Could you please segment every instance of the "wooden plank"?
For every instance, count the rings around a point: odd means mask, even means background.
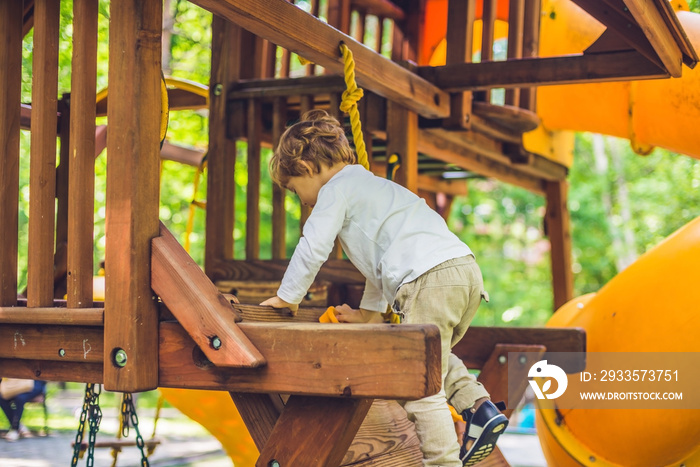
[[[484,0],[482,7],[482,31],[481,54],[480,63],[492,62],[494,53],[495,28],[495,24],[497,13],[497,0]],[[490,103],[490,90],[486,89],[485,91],[473,94],[474,99]]]
[[[280,411],[272,399],[280,396],[272,394],[236,393],[232,392],[230,394],[258,450],[261,451],[265,445],[280,415]]]
[[[529,58],[533,58],[539,56],[539,44],[541,5],[541,0],[525,0],[525,8],[523,21],[524,25],[522,43],[522,57]],[[536,110],[536,87],[521,88],[519,107],[535,112]]]
[[[450,0],[448,4],[447,31],[446,36],[446,61],[448,65],[472,62],[473,40],[473,26],[476,19],[476,2],[472,0]],[[466,129],[470,128],[470,121],[472,94],[468,90],[450,94],[450,104],[451,113],[449,117],[443,121],[443,126],[447,128]]]
[[[262,115],[261,102],[257,99],[249,99],[247,107],[248,122],[247,129],[247,155],[248,181],[246,191],[246,242],[245,247],[246,259],[258,259],[260,247],[260,203],[261,149]]]
[[[220,292],[235,295],[242,304],[258,304],[268,298],[275,295],[280,286],[281,281],[217,281],[215,285]],[[329,282],[314,281],[309,288],[305,296],[299,304],[302,307],[316,306],[321,307],[327,306],[328,300],[328,292],[331,286]]]
[[[428,118],[442,118],[449,115],[449,97],[445,92],[397,64],[358,43],[355,40],[284,0],[194,0],[195,3],[220,16],[240,25],[254,33],[290,50],[327,69],[329,73],[341,73],[343,69],[343,62],[338,49],[339,42],[344,41],[353,52],[356,65],[356,74],[358,85],[399,103]]]
[[[672,77],[680,77],[682,73],[682,66],[683,58],[679,45],[654,2],[635,0],[623,0],[627,7],[663,64]]]
[[[523,39],[524,27],[525,0],[509,0],[508,28],[507,53],[507,59],[517,59],[522,58]],[[505,94],[505,105],[517,106],[520,99],[520,92],[519,88],[508,88]]]
[[[235,170],[236,152],[236,142],[227,137],[227,121],[228,121],[226,92],[231,82],[236,80],[240,75],[240,68],[237,56],[232,49],[239,41],[240,28],[214,14],[212,21],[212,52],[210,90],[208,163],[207,180],[206,241],[205,252],[205,270],[210,276],[213,265],[221,259],[232,259],[234,249],[233,232],[235,207],[234,206],[235,184],[231,183],[231,177]]]
[[[33,117],[31,125],[30,178],[30,198],[28,231],[29,241],[27,260],[27,288],[28,306],[33,307],[49,306],[53,301],[53,268],[56,180],[56,123],[55,116],[57,112],[58,74],[59,0],[36,0],[34,11],[34,40],[32,90]]]
[[[0,63],[4,64],[0,68],[0,246],[0,306],[12,306],[17,302],[18,250],[19,165],[21,84],[22,78],[22,26],[23,4],[14,0],[0,0]]]
[[[610,52],[612,53],[533,58],[526,58],[483,63],[463,64],[438,67],[420,67],[419,73],[438,86],[448,91],[484,89],[491,87],[505,87],[503,88],[615,81],[625,81],[637,79],[648,79],[669,77],[667,73],[644,58],[635,51]]]
[[[282,259],[286,257],[286,211],[285,206],[286,190],[273,182],[272,193],[272,259]],[[281,136],[285,130],[287,118],[287,105],[286,98],[279,97],[274,100],[273,109],[272,137],[273,143],[273,147],[277,148]]]
[[[239,323],[239,326],[268,362],[264,368],[218,368],[208,361],[184,329],[178,323],[162,322],[160,332],[160,357],[159,386],[225,390],[237,392],[266,392],[320,396],[395,399],[418,399],[437,392],[440,386],[440,365],[439,332],[434,325],[343,324],[295,323]],[[348,360],[347,355],[355,355],[356,359]]]
[[[466,180],[438,179],[440,178],[422,175],[418,175],[418,189],[432,193],[441,193],[448,194],[452,196],[466,196],[468,192]]]
[[[327,18],[328,24],[343,33],[348,34],[350,33],[351,14],[351,7],[350,0],[329,0],[328,5]]]
[[[104,383],[106,389],[131,392],[153,389],[157,386],[158,358],[158,314],[151,286],[151,239],[158,235],[159,171],[159,134],[161,115],[161,58],[162,2],[158,0],[146,0],[139,2],[115,2],[110,5],[109,68],[109,86],[112,100],[108,110],[109,129],[108,138],[106,225],[107,238],[105,260],[106,265]],[[117,366],[112,359],[120,349],[126,352],[127,360],[124,366]]]
[[[683,62],[690,68],[694,68],[699,59],[697,53],[682,26],[672,4],[664,0],[654,0],[660,14],[661,14],[681,49],[683,56]]]
[[[484,327],[474,326],[469,328],[465,336],[452,350],[465,364],[469,369],[480,369],[484,367],[496,345],[505,343],[516,345],[545,345],[548,352],[586,352],[586,335],[584,330],[580,328],[546,328]]]
[[[86,362],[63,362],[32,360],[6,359],[0,359],[0,371],[5,377],[9,377],[31,379],[41,379],[51,381],[57,381],[91,383],[102,383],[103,373],[102,363]]]
[[[93,236],[94,214],[94,160],[96,127],[95,122],[95,104],[97,65],[97,44],[98,0],[74,0],[73,55],[71,77],[71,101],[70,142],[69,210],[68,227],[67,288],[68,306],[72,308],[91,307],[93,298]]]
[[[252,261],[231,260],[218,262],[212,276],[214,281],[221,280],[281,280],[288,265],[289,260],[260,260]],[[327,260],[315,278],[319,281],[327,281],[340,284],[365,284],[365,277],[347,260]]]
[[[66,362],[103,363],[103,331],[102,327],[84,326],[64,326],[42,325],[12,324],[2,324],[0,328],[0,358],[6,358]]]
[[[260,98],[273,99],[279,97],[288,97],[308,94],[313,95],[325,94],[335,92],[341,92],[345,90],[344,78],[340,75],[333,74],[329,75],[303,76],[292,78],[285,78],[254,80],[242,80],[237,82],[228,94],[228,100],[256,98]]]
[[[161,222],[160,229],[160,236],[152,240],[151,283],[153,289],[186,330],[209,360],[218,366],[231,367],[257,367],[265,364],[265,359],[235,324],[239,320],[230,303],[225,299],[193,260]]]
[[[418,114],[391,101],[387,101],[387,144],[386,153],[389,155],[395,153],[399,155],[400,159],[400,166],[397,172],[395,181],[415,193],[417,192],[418,161]]]
[[[528,380],[528,372],[531,366],[541,359],[547,348],[543,345],[500,344],[496,344],[490,356],[484,365],[479,375],[478,379],[488,391],[492,401],[505,401],[507,408],[501,412],[509,418],[514,410],[519,403],[525,391],[529,387]],[[517,383],[511,383],[509,392],[509,371],[512,378],[516,378]],[[510,400],[508,395],[513,395],[514,399]]]
[[[545,186],[547,205],[545,215],[546,232],[551,244],[551,260],[554,301],[553,305],[555,310],[573,298],[572,244],[570,229],[570,217],[567,204],[568,200],[568,184],[565,180],[558,182],[547,182]]]
[[[0,324],[31,324],[54,325],[93,326],[103,326],[103,322],[104,308],[87,308],[73,309],[52,307],[48,308],[32,308],[30,314],[25,307],[0,307]]]
[[[354,399],[324,398],[301,396],[292,396],[287,403],[256,463],[257,467],[267,467],[275,461],[280,465],[301,465],[311,467],[334,467],[339,465],[373,402],[369,399]]]

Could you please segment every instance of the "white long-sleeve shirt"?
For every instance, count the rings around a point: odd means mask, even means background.
[[[332,177],[319,191],[317,201],[303,228],[303,234],[290,261],[277,295],[287,303],[299,304],[332,250],[337,236],[348,258],[367,280],[360,307],[367,310],[384,312],[400,286],[415,279],[433,267],[447,260],[472,254],[471,249],[449,230],[443,218],[428,206],[424,200],[398,184],[377,176],[359,165],[348,165]]]

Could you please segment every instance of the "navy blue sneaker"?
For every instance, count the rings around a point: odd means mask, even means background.
[[[460,458],[464,466],[472,466],[483,460],[492,453],[495,448],[498,437],[504,432],[509,422],[506,416],[499,411],[495,404],[488,400],[479,406],[475,412],[469,409],[461,413],[467,424],[460,453]],[[466,447],[467,443],[470,439],[473,443],[467,451]]]

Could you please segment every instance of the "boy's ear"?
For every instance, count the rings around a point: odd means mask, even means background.
[[[301,163],[306,169],[307,175],[309,176],[313,176],[314,172],[314,168],[313,167],[308,161],[302,160],[301,159]]]

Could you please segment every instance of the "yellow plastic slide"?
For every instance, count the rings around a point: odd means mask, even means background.
[[[700,261],[700,216],[670,236],[616,276],[598,292],[574,299],[559,309],[549,321],[548,326],[561,327],[582,327],[587,331],[587,352],[700,352],[698,333],[700,326],[698,272]],[[563,467],[586,465],[631,467],[638,466],[700,466],[700,410],[678,410],[644,409],[639,410],[589,409],[559,410],[562,421],[555,421],[557,415],[553,409],[537,410],[537,428],[548,465]],[[675,362],[669,361],[669,369]]]

